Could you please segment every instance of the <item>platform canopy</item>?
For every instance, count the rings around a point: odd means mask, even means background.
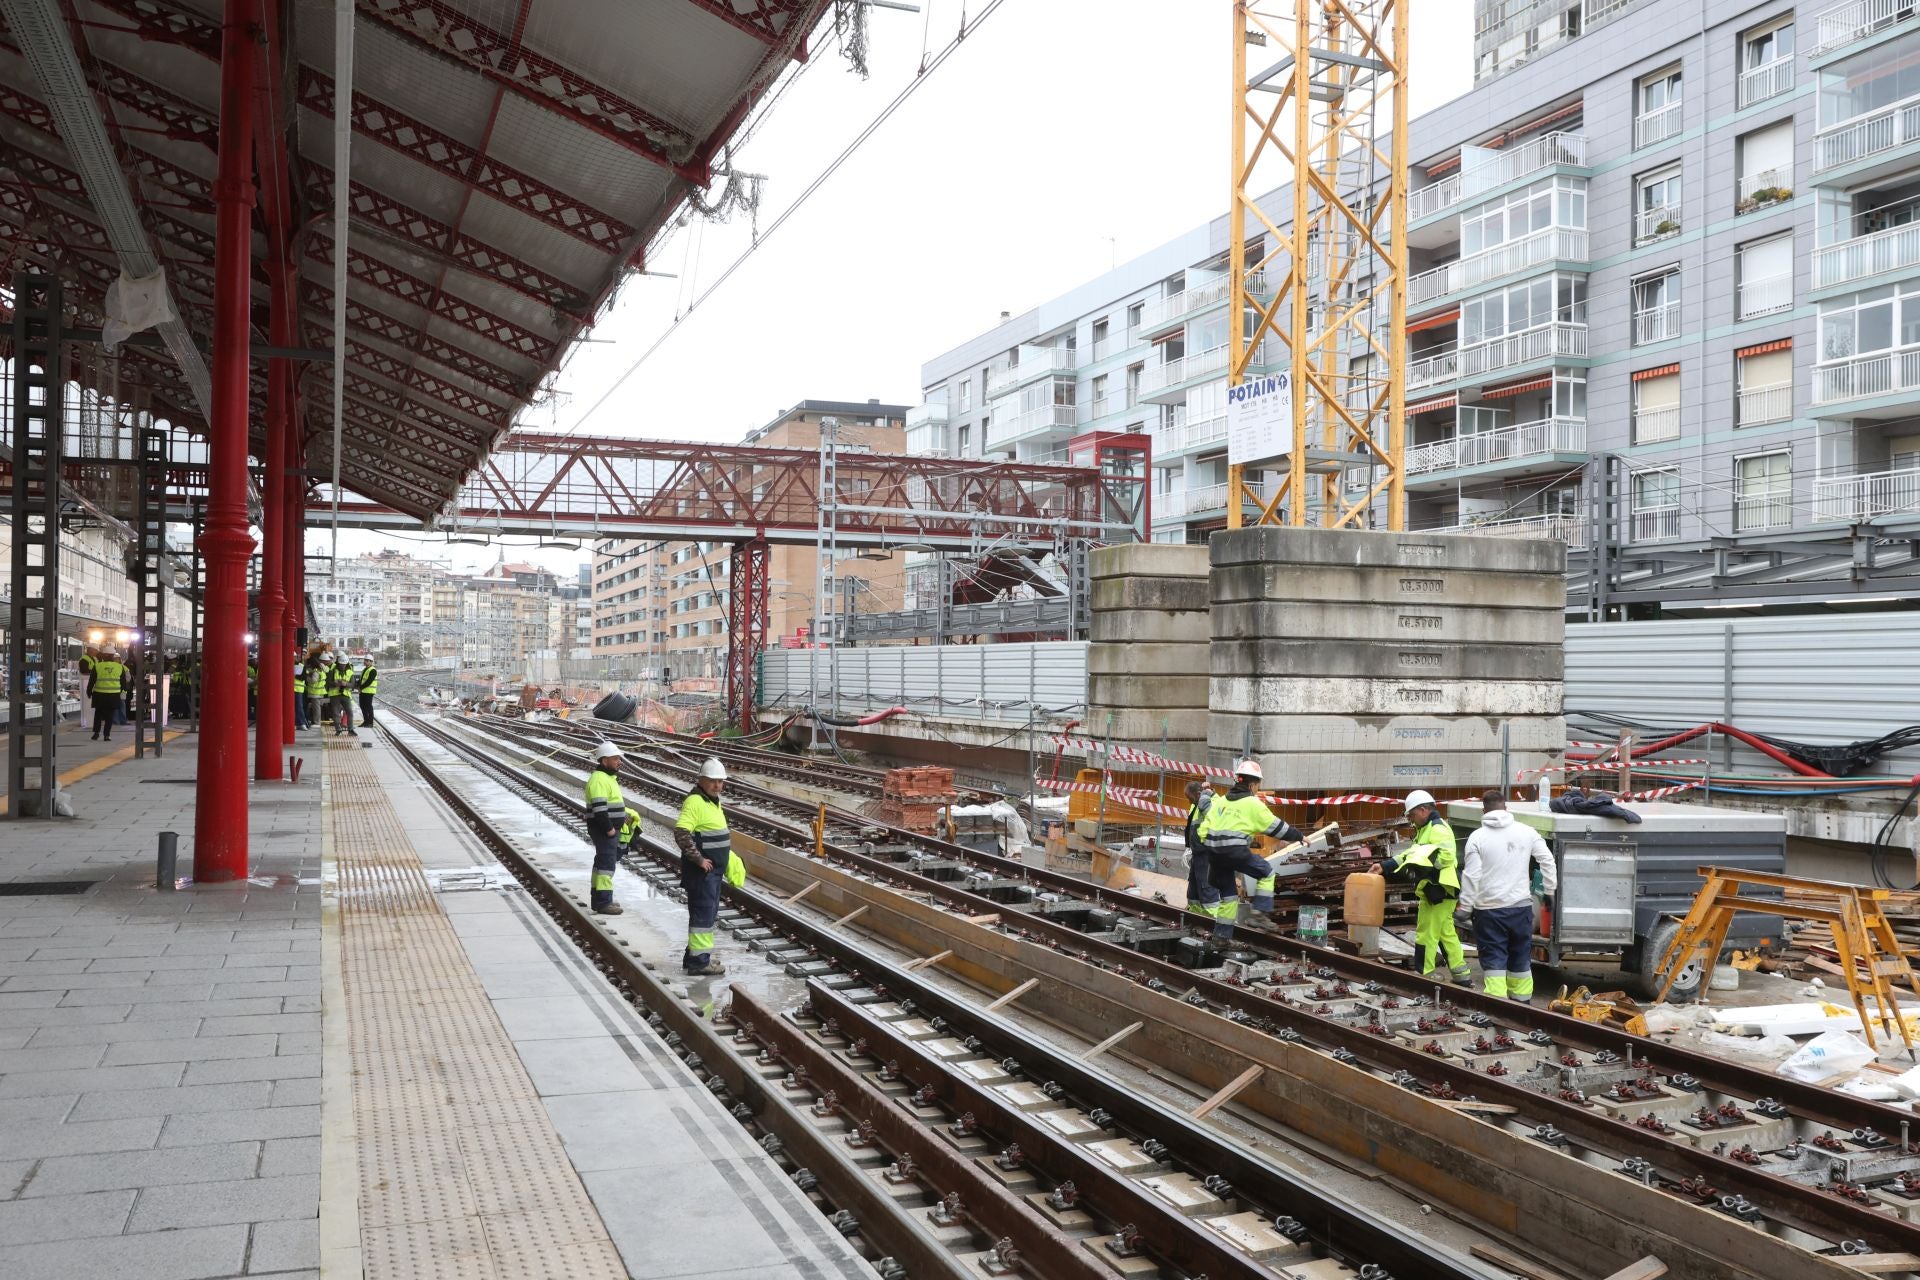
[[[256,356],[268,353],[269,246],[284,242],[297,278],[299,371],[298,434],[309,440],[332,433],[332,352],[345,359],[343,488],[424,520],[447,503],[689,202],[730,201],[727,155],[799,61],[831,0],[355,0],[345,335],[334,335],[336,12],[332,3],[265,0],[257,40],[253,317]],[[193,430],[205,429],[214,296],[215,190],[224,5],[218,0],[0,0],[0,262],[58,273],[75,326],[100,325],[109,284],[162,267],[181,323],[140,335],[118,361],[118,391],[145,388],[151,410]],[[262,456],[268,361],[251,365],[253,454]],[[308,477],[323,473],[331,444],[307,450]]]

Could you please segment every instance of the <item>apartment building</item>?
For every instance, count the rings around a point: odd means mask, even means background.
[[[593,607],[592,656],[636,658],[642,670],[665,670],[678,688],[717,688],[724,679],[732,546],[710,541],[648,544],[610,538],[596,545],[592,582]],[[741,445],[818,449],[823,418],[835,418],[841,450],[899,454],[907,449],[906,405],[805,399],[744,436]],[[818,560],[814,546],[772,546],[769,555],[769,644],[803,645],[811,634]],[[900,555],[864,556],[844,552],[836,576],[843,582],[841,607],[869,611],[895,610],[902,606],[903,572]]]
[[[1701,5],[1479,0],[1474,89],[1411,123],[1407,372],[1409,527],[1562,538],[1570,545],[1576,606],[1603,609],[1595,597],[1649,606],[1830,596],[1886,587],[1880,573],[1908,573],[1905,550],[1888,551],[1886,524],[1920,516],[1920,84],[1920,13],[1889,0],[1820,4],[1710,0]],[[1002,323],[923,366],[924,403],[909,413],[909,445],[971,456],[1054,457],[1077,430],[1145,428],[1153,434],[1155,540],[1200,540],[1225,522],[1225,219],[1218,219],[1060,298]],[[1872,519],[1882,543],[1867,575],[1830,572]],[[1284,189],[1262,201],[1281,225],[1291,203]]]
[[[328,572],[311,574],[308,581],[318,629],[315,637],[355,651],[397,653],[403,662],[453,656],[467,663],[510,665],[533,653],[570,647],[575,632],[575,601],[565,594],[580,590],[571,582],[564,587],[552,572],[531,564],[501,562],[482,574],[459,574],[447,563],[388,550],[337,561]]]

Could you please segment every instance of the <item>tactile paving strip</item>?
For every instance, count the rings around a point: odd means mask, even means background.
[[[359,1153],[363,1267],[367,1280],[517,1280],[534,1276],[568,1280],[620,1280],[627,1272],[431,887],[365,752],[347,749],[329,754],[329,821],[339,877],[341,939]]]

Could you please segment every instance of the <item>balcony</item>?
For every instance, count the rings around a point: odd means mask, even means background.
[[[1588,521],[1584,515],[1568,513],[1544,513],[1525,516],[1465,521],[1455,526],[1446,527],[1444,531],[1488,537],[1555,540],[1565,543],[1569,549],[1584,550],[1588,544]]]
[[[1177,519],[1225,512],[1227,504],[1228,484],[1217,484],[1197,488],[1155,494],[1153,502],[1155,519]]]
[[[1635,508],[1630,517],[1630,540],[1635,543],[1670,541],[1679,538],[1681,526],[1681,506],[1675,504]]]
[[[1913,0],[1849,0],[1821,11],[1814,19],[1814,41],[1808,52],[1810,57],[1816,57],[1894,25],[1913,16],[1915,12]]]
[[[1908,468],[1870,473],[1816,477],[1813,490],[1814,520],[1856,522],[1889,516],[1920,514],[1920,469]]]
[[[990,374],[987,385],[987,396],[992,397],[1040,377],[1058,373],[1071,373],[1077,366],[1077,352],[1064,347],[1023,347],[1019,348],[1019,363],[1000,367]]]
[[[1544,360],[1560,358],[1585,358],[1588,353],[1588,330],[1585,323],[1557,321],[1461,348],[1459,354],[1460,376],[1477,377]]]
[[[1075,407],[1070,404],[1051,404],[1028,410],[1007,419],[994,418],[990,428],[989,448],[1001,448],[1022,440],[1056,430],[1071,430],[1074,426]]]
[[[1816,134],[1814,170],[1820,173],[1896,150],[1920,140],[1920,98],[1913,98],[1892,105],[1872,114]]]
[[[1438,214],[1457,203],[1461,195],[1461,176],[1456,173],[1437,182],[1411,192],[1408,198],[1408,221],[1412,222]]]
[[[1920,222],[1892,227],[1816,249],[1813,264],[1814,287],[1818,289],[1836,286],[1889,272],[1909,270],[1920,266]]]
[[[1788,420],[1792,413],[1792,383],[1787,382],[1772,385],[1741,389],[1737,394],[1735,426],[1745,427]]]
[[[1736,216],[1743,216],[1792,199],[1792,174],[1790,166],[1778,166],[1743,176],[1737,183]]]
[[[1463,147],[1461,171],[1409,194],[1409,222],[1432,216],[1475,196],[1558,166],[1585,167],[1587,163],[1587,140],[1583,134],[1558,131],[1540,136],[1510,150]]]
[[[1144,304],[1139,327],[1140,333],[1149,335],[1176,327],[1194,315],[1225,303],[1231,293],[1231,279],[1225,275],[1201,285],[1189,287],[1177,294]],[[1253,272],[1248,279],[1248,291],[1258,294],[1266,294],[1265,272]]]
[[[1094,399],[1077,407],[1076,422],[1083,427],[1105,419],[1125,414],[1139,405],[1139,397],[1122,392],[1115,392]]]
[[[1679,233],[1682,229],[1682,213],[1679,205],[1664,205],[1639,211],[1636,217],[1635,228],[1635,244],[1640,245],[1650,243]]]
[[[1173,359],[1158,365],[1149,365],[1143,372],[1139,393],[1141,399],[1164,402],[1182,393],[1186,384],[1208,377],[1216,376],[1225,371],[1228,359],[1228,346],[1223,346]]]
[[[1920,347],[1913,347],[1815,366],[1813,400],[1815,405],[1822,406],[1858,398],[1920,391]]]
[[[1408,476],[1429,475],[1440,472],[1567,455],[1586,454],[1587,426],[1585,419],[1563,416],[1522,423],[1487,431],[1459,435],[1451,439],[1409,448],[1404,463]]]
[[[1637,310],[1633,315],[1633,345],[1640,346],[1664,341],[1678,336],[1680,332],[1680,304],[1676,302]]]
[[[1557,261],[1586,262],[1588,254],[1588,239],[1586,229],[1549,227],[1515,241],[1411,276],[1407,283],[1409,309],[1419,308],[1454,292],[1474,288],[1495,279]]]
[[[1737,314],[1740,319],[1747,320],[1790,309],[1793,301],[1791,274],[1782,274],[1740,282],[1737,295]]]
[[[1679,437],[1681,426],[1681,408],[1677,406],[1671,406],[1642,408],[1635,411],[1632,418],[1632,442],[1637,445],[1671,441]]]
[[[1405,373],[1405,385],[1408,392],[1453,380],[1458,375],[1459,357],[1457,344],[1449,343],[1409,361]]]
[[[1227,433],[1226,415],[1222,412],[1196,421],[1187,420],[1183,415],[1177,415],[1173,421],[1162,426],[1155,432],[1157,439],[1156,458],[1217,445],[1225,440]]]
[[[1743,109],[1787,92],[1792,86],[1794,78],[1794,63],[1790,55],[1742,72],[1738,82],[1738,106]]]
[[[1681,132],[1683,102],[1674,102],[1664,107],[1640,114],[1634,121],[1634,145],[1636,149],[1646,148],[1666,140]]]
[[[1734,525],[1736,533],[1740,533],[1789,528],[1792,524],[1792,506],[1790,493],[1771,493],[1757,496],[1736,496],[1734,502]]]

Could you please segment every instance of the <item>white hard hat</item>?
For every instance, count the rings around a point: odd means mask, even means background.
[[[593,755],[597,761],[611,757],[624,757],[624,752],[620,747],[610,741],[603,740],[594,748]]]
[[[1414,790],[1406,796],[1404,804],[1404,812],[1411,813],[1416,807],[1425,806],[1437,808],[1437,803],[1434,797],[1428,792],[1424,790]]]
[[[1244,776],[1259,779],[1263,778],[1263,772],[1259,762],[1251,758],[1247,758],[1239,761],[1234,767],[1233,773],[1237,776]]]
[[[728,775],[723,763],[716,758],[709,758],[703,764],[700,771],[700,777],[705,779],[726,781]]]
[[[103,656],[109,658],[118,658],[118,651],[113,645],[107,645],[101,651]]]

